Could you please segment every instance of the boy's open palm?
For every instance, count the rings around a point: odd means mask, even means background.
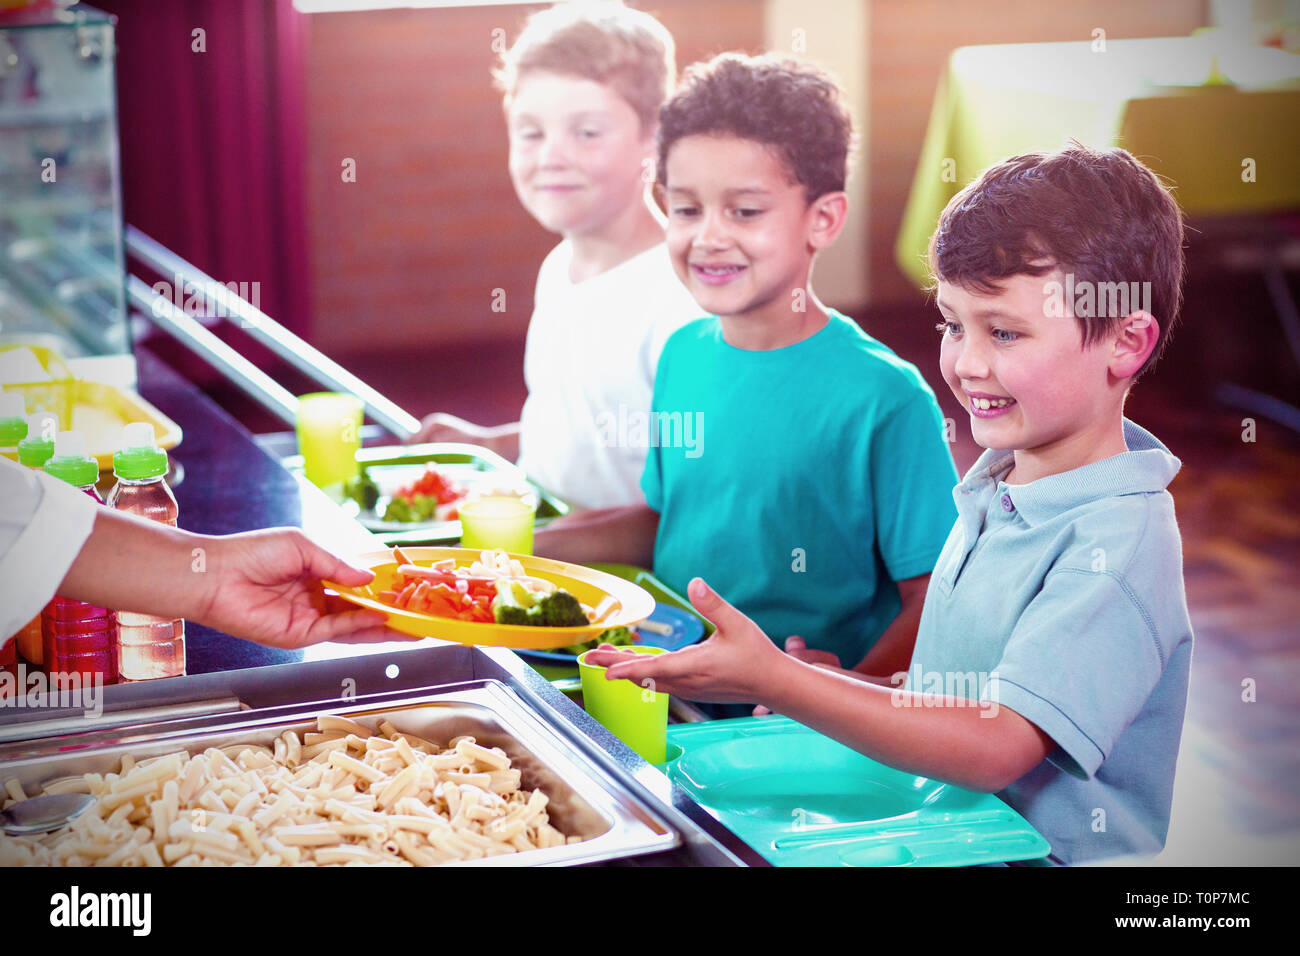
[[[656,691],[703,701],[724,702],[744,702],[760,699],[765,682],[772,675],[772,663],[784,656],[753,621],[725,601],[699,577],[689,584],[688,595],[696,610],[715,625],[716,632],[704,642],[675,652],[650,657],[603,646],[584,658],[588,663],[607,667],[607,679],[629,679],[639,684],[652,680]]]

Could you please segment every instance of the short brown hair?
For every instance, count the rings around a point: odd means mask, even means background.
[[[1183,219],[1178,205],[1153,172],[1122,148],[1092,149],[1074,142],[1058,151],[1017,155],[989,168],[950,200],[929,243],[928,259],[933,278],[987,294],[997,292],[997,281],[1020,273],[1039,277],[1058,270],[1073,274],[1074,284],[1091,288],[1149,282],[1150,311],[1159,324],[1158,344],[1137,375],[1156,364],[1180,312],[1185,261]],[[1113,332],[1125,315],[1076,316],[1085,346]]]
[[[666,28],[650,15],[609,0],[578,2],[571,0],[534,13],[492,74],[509,105],[522,75],[534,69],[589,79],[612,87],[638,114],[644,132],[654,129],[660,107],[671,93],[676,72],[674,40]]]
[[[677,140],[694,135],[724,135],[757,142],[777,152],[795,182],[804,186],[808,201],[845,188],[853,127],[840,87],[829,75],[812,65],[792,58],[769,55],[754,57],[726,52],[705,63],[696,64],[686,69],[679,90],[660,112],[657,177],[665,185],[668,152]]]

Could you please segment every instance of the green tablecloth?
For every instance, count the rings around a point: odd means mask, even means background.
[[[936,93],[927,132],[895,249],[900,268],[920,286],[929,279],[925,256],[929,238],[948,199],[990,165],[1013,154],[1061,147],[1070,137],[1093,147],[1123,145],[1176,187],[1175,196],[1188,215],[1242,214],[1300,209],[1300,56],[1270,48],[1227,45],[1217,36],[1106,41],[1104,52],[1089,42],[1025,44],[967,47],[954,50]],[[1216,67],[1228,84],[1204,85]],[[1243,172],[1253,172],[1253,181],[1243,181]],[[1255,161],[1249,171],[1242,166],[1247,159]]]

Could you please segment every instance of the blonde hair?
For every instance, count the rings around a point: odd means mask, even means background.
[[[628,7],[615,0],[569,0],[532,14],[492,75],[508,106],[524,73],[536,70],[581,77],[610,86],[636,111],[646,132],[657,126],[659,108],[671,94],[676,74],[674,41],[669,31],[651,15]]]

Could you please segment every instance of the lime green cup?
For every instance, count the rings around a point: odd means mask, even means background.
[[[299,449],[303,458],[305,477],[318,487],[325,488],[357,477],[360,470],[355,456],[360,446],[360,431],[365,407],[359,398],[344,393],[322,392],[299,396],[296,422]]]
[[[590,650],[577,657],[581,681],[584,707],[589,714],[650,764],[664,764],[666,757],[666,736],[669,695],[654,690],[652,686],[641,686],[629,680],[606,680],[606,668],[585,663]],[[666,653],[662,647],[625,647],[618,649],[653,655]]]
[[[461,547],[478,550],[500,550],[515,554],[532,555],[536,505],[512,495],[491,495],[471,499],[462,503],[458,508],[462,529]]]

